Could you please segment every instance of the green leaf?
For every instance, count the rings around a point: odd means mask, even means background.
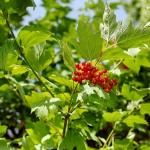
[[[43,122],[41,121],[37,121],[39,122],[32,123],[32,124],[27,126],[26,130],[29,136],[31,136],[32,140],[34,143],[34,144],[38,144],[41,143],[44,136],[48,135],[49,131],[49,127]]]
[[[114,148],[116,150],[132,150],[136,149],[134,148],[132,140],[126,138],[122,140],[117,139],[116,141],[115,139]]]
[[[101,61],[108,60],[114,60],[127,59],[127,60],[132,58],[132,57],[124,53],[124,51],[119,47],[113,47],[115,48],[110,48],[105,51],[101,56],[100,59]]]
[[[118,27],[121,25],[117,23],[116,20],[116,16],[111,8],[107,5],[106,5],[103,16],[103,21],[104,21],[103,25],[101,22],[100,27],[102,36],[107,42],[113,39],[114,39],[115,36],[117,32],[118,28]]]
[[[34,0],[25,0],[27,1],[21,0],[10,0],[6,1],[2,0],[0,3],[0,9],[4,10],[8,10],[6,11],[10,14],[15,13],[19,13],[17,14],[22,15],[26,12],[26,8],[30,6],[30,7],[34,7],[35,9],[36,4],[35,6]]]
[[[150,150],[150,145],[142,145],[140,148],[140,150]]]
[[[91,24],[83,22],[84,21],[79,21],[78,26],[77,33],[78,31],[79,41],[77,40],[72,41],[72,43],[78,52],[82,57],[88,61],[95,59],[99,57],[100,53],[102,50],[102,43],[103,41],[100,35],[100,32],[95,33],[95,31],[93,29]]]
[[[142,44],[146,44],[150,42],[149,35],[150,37],[150,29],[145,27],[146,28],[142,28],[140,27],[134,28],[134,27],[131,22],[127,25],[122,27],[118,32],[116,37],[117,43],[121,48],[126,49],[133,47],[136,47],[141,45]]]
[[[29,136],[25,136],[27,137],[23,137],[22,144],[22,145],[24,149],[25,150],[36,150],[34,146],[35,146],[34,142],[33,142],[31,137]]]
[[[142,90],[137,89],[134,87],[132,87],[126,84],[123,84],[122,89],[122,95],[128,100],[133,100],[134,101],[139,100],[145,97],[149,91],[149,89],[144,88],[146,89],[140,89]]]
[[[11,150],[7,145],[8,142],[4,139],[0,139],[0,146],[1,150]]]
[[[63,42],[62,45],[62,54],[65,65],[73,72],[74,72],[75,68],[75,63],[72,57],[71,49],[69,49],[69,46],[68,48],[67,43]]]
[[[2,13],[2,11],[0,11],[0,25],[5,25],[6,23],[6,21]]]
[[[124,123],[128,125],[126,126],[133,127],[134,127],[135,124],[139,124],[148,125],[147,121],[140,116],[135,115],[131,115],[129,116],[123,120]]]
[[[32,96],[25,95],[26,102],[27,106],[30,106],[28,107],[32,108],[40,104],[43,104],[44,103],[51,98],[51,95],[47,92],[38,93],[33,91],[31,95]]]
[[[31,48],[27,48],[25,51],[25,56],[29,63],[33,68],[35,70],[38,72],[42,71],[44,69],[52,62],[52,58],[54,57],[54,53],[53,50],[49,49],[44,49],[45,45],[45,41],[44,43],[42,43],[35,45],[33,49]]]
[[[114,123],[121,120],[126,114],[126,112],[119,112],[115,111],[111,113],[107,112],[103,114],[104,121],[105,120],[108,122],[113,122]]]
[[[141,105],[140,112],[142,115],[149,114],[150,116],[150,103],[144,103],[142,104]]]
[[[28,48],[29,48],[38,44],[46,41],[47,40],[53,40],[55,39],[51,37],[52,34],[44,29],[42,28],[31,26],[26,26],[22,28],[18,35],[18,43],[22,42],[21,43],[22,45],[25,49]]]
[[[86,148],[84,140],[80,133],[81,132],[76,131],[78,130],[72,129],[74,130],[70,129],[69,129],[66,135],[66,136],[61,142],[59,146],[59,150],[63,150],[67,149],[68,150],[72,150],[76,147],[77,150],[86,150]]]
[[[10,66],[10,67],[12,75],[20,75],[30,70],[26,67],[21,65],[14,65],[16,64]]]
[[[140,70],[140,64],[137,63],[139,62],[135,61],[137,60],[133,58],[131,59],[125,59],[123,62],[123,64],[127,66],[127,67],[131,69],[136,73],[138,74]]]
[[[16,48],[15,41],[13,40],[8,40],[4,42],[4,43],[0,48],[0,69],[5,70],[7,67],[8,69],[8,66],[16,62],[18,57],[17,54],[14,53],[14,51]]]
[[[2,137],[6,132],[7,128],[8,127],[4,125],[0,125],[0,137]]]
[[[70,88],[72,88],[76,86],[78,84],[74,82],[73,81],[63,77],[53,75],[49,77],[49,79],[54,81],[62,85],[64,85]]]

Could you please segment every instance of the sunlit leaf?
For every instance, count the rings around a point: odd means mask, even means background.
[[[142,115],[147,114],[149,114],[150,116],[150,103],[145,103],[141,104],[140,112]]]
[[[126,112],[119,112],[115,111],[111,113],[107,112],[103,114],[104,121],[105,120],[108,122],[114,122],[112,123],[119,121],[125,116]]]
[[[102,43],[103,41],[100,35],[100,32],[95,32],[93,29],[91,24],[83,22],[84,21],[79,21],[78,26],[77,33],[78,31],[79,40],[73,40],[72,42],[78,52],[82,57],[88,61],[95,59],[99,57],[100,53],[102,50]]]
[[[143,118],[141,116],[135,115],[131,115],[129,116],[122,121],[126,124],[128,125],[126,126],[133,127],[134,127],[135,124],[139,124],[148,125],[147,121]]]

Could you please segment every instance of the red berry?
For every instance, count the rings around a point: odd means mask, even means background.
[[[105,92],[108,93],[110,92],[110,89],[105,89]]]
[[[117,81],[114,77],[112,80],[114,86],[118,85],[117,84]]]
[[[105,73],[107,72],[107,69],[103,69],[102,72]]]

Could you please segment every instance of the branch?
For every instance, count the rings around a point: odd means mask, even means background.
[[[23,58],[25,62],[29,67],[33,73],[40,82],[46,89],[50,94],[53,98],[54,96],[54,95],[50,90],[41,79],[39,75],[32,67],[24,55],[24,52],[23,54],[22,49],[18,43],[14,34],[11,27],[9,22],[6,16],[4,11],[2,11],[4,17],[6,21],[6,23],[14,40],[15,40],[16,45],[18,49],[18,51]]]

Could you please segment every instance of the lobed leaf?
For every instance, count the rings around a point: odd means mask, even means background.
[[[150,103],[144,103],[142,104],[141,105],[140,112],[142,115],[149,114],[150,116]]]
[[[108,122],[113,122],[114,123],[121,120],[126,114],[126,112],[119,112],[115,111],[111,113],[107,112],[103,114],[104,121],[105,120]]]
[[[91,24],[83,22],[84,21],[79,21],[78,26],[77,32],[78,32],[79,39],[77,41],[76,39],[72,41],[72,43],[76,49],[77,51],[85,60],[90,61],[95,59],[99,57],[100,53],[102,50],[102,43],[103,41],[100,35],[100,32],[95,33],[95,31],[93,29]]]
[[[126,126],[133,127],[134,127],[135,124],[139,124],[148,125],[147,121],[143,118],[140,116],[135,115],[131,115],[129,116],[122,121],[126,124],[128,125]]]

